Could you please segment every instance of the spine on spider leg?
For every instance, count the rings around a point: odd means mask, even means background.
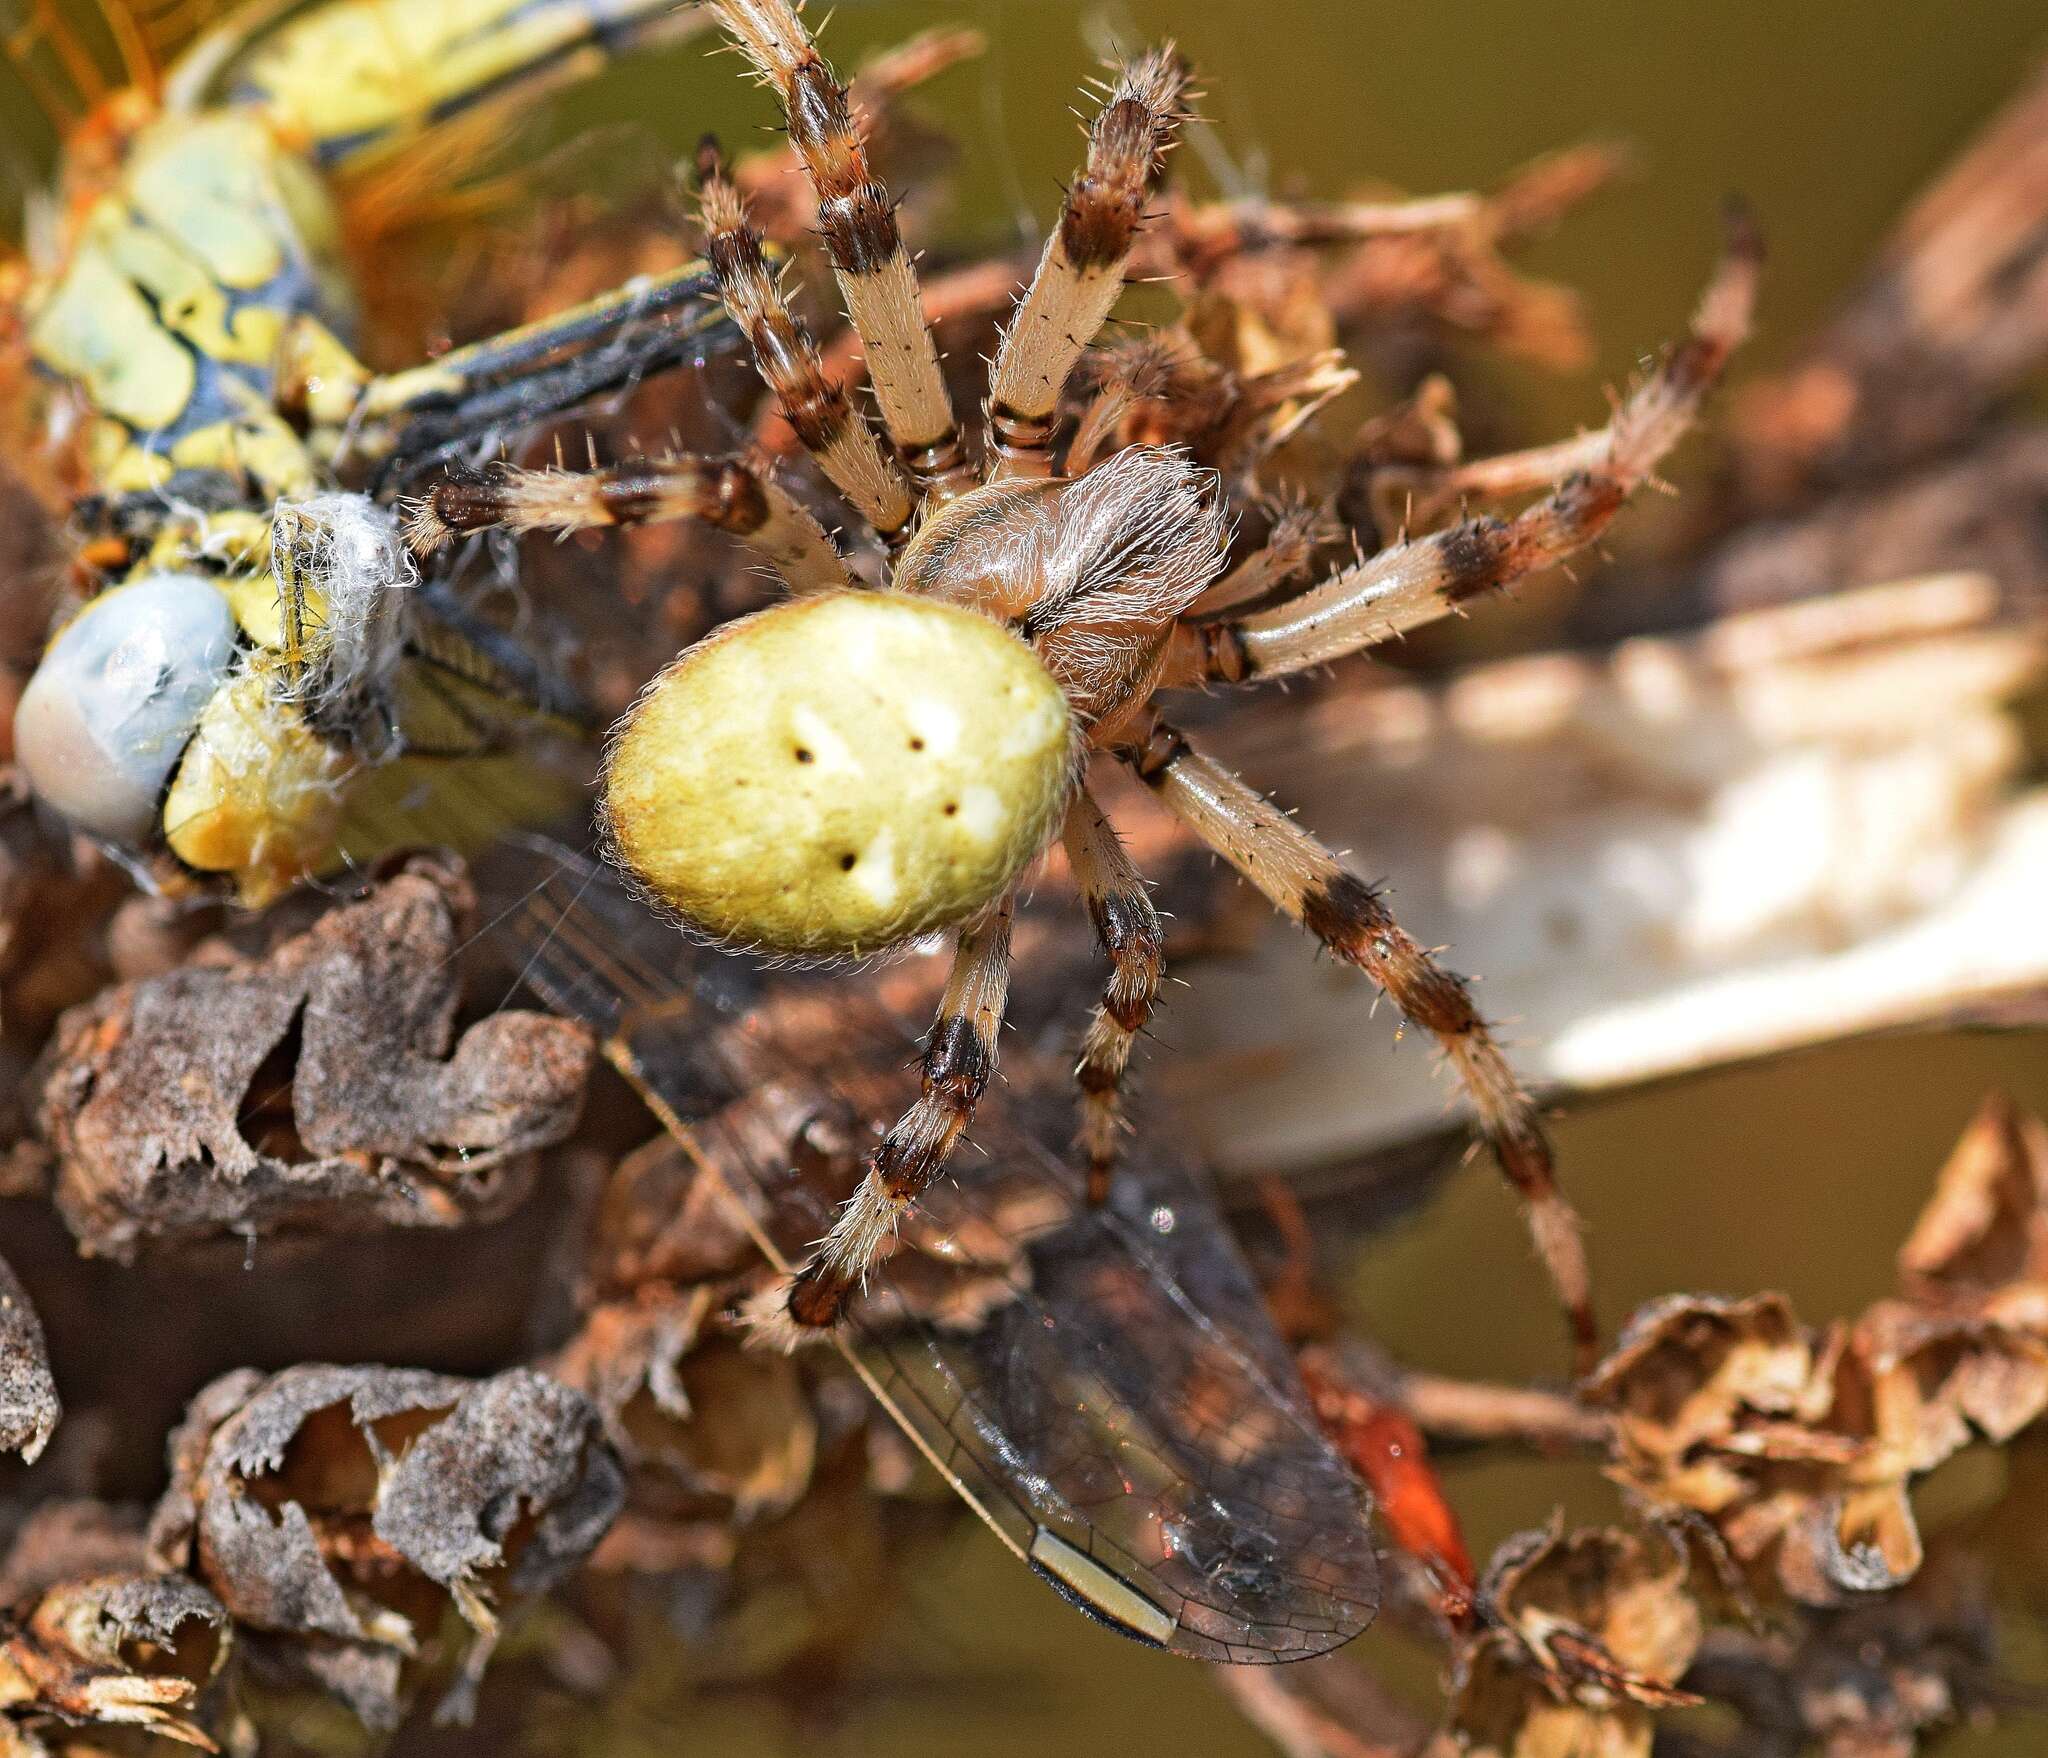
[[[1343,868],[1334,855],[1261,794],[1192,748],[1180,732],[1154,717],[1141,737],[1118,752],[1162,802],[1277,906],[1319,939],[1333,954],[1363,970],[1416,1025],[1432,1033],[1452,1065],[1475,1111],[1482,1132],[1523,1202],[1537,1249],[1565,1309],[1579,1367],[1589,1369],[1597,1353],[1597,1329],[1591,1305],[1590,1278],[1577,1219],[1556,1181],[1552,1152],[1534,1104],[1514,1074],[1461,979],[1437,962],[1401,928],[1377,892]]]
[[[923,1055],[921,1093],[872,1154],[862,1185],[844,1205],[814,1259],[795,1277],[786,1303],[789,1318],[799,1330],[814,1330],[838,1323],[851,1296],[884,1253],[902,1217],[939,1172],[964,1132],[996,1068],[998,1035],[1006,1002],[1013,903],[1007,896],[976,923],[961,931],[952,970]]]
[[[891,199],[868,163],[845,87],[821,57],[787,0],[716,0],[712,8],[730,35],[780,93],[791,140],[818,194],[820,227],[854,327],[867,353],[870,376],[890,437],[916,477],[943,500],[973,487],[932,334],[924,319],[915,271],[902,240]]]
[[[749,223],[741,196],[726,174],[714,147],[707,141],[698,153],[700,200],[708,254],[728,315],[747,337],[759,372],[795,433],[831,481],[892,550],[906,538],[914,508],[908,483],[888,458],[842,386],[828,378],[814,342],[788,309],[769,267],[758,231]]]
[[[1051,440],[1059,399],[1077,359],[1101,329],[1120,294],[1145,200],[1182,121],[1187,71],[1169,44],[1126,66],[1091,127],[1084,170],[1068,192],[1060,220],[999,347],[988,406],[989,429],[998,453],[995,477],[1044,476],[1051,470]]]
[[[1729,240],[1686,339],[1673,348],[1625,400],[1606,429],[1558,453],[1578,466],[1542,498],[1511,519],[1473,518],[1429,537],[1395,545],[1292,599],[1227,623],[1177,630],[1161,681],[1170,684],[1250,680],[1313,668],[1456,611],[1471,601],[1570,556],[1595,541],[1696,419],[1703,401],[1748,330],[1762,258],[1755,229],[1739,214],[1731,217]]]
[[[586,471],[524,469],[501,462],[478,469],[452,470],[407,507],[404,525],[407,541],[418,555],[427,556],[459,536],[490,529],[561,532],[682,520],[696,520],[739,537],[776,568],[794,592],[820,591],[844,585],[848,578],[821,526],[776,483],[740,460],[682,456],[656,459],[627,459]]]

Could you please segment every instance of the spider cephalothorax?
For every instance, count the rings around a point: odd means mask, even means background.
[[[717,940],[800,957],[860,955],[944,926],[957,931],[954,965],[924,1057],[922,1093],[872,1154],[866,1179],[775,1316],[791,1334],[831,1324],[960,1137],[993,1070],[1005,997],[1013,891],[1036,855],[1058,838],[1112,969],[1081,1049],[1082,1141],[1093,1193],[1104,1192],[1114,1162],[1123,1071],[1161,981],[1162,930],[1146,888],[1087,786],[1092,759],[1121,760],[1197,835],[1340,958],[1363,969],[1444,1049],[1529,1216],[1584,1359],[1595,1342],[1583,1252],[1536,1114],[1460,981],[1398,927],[1379,895],[1278,808],[1197,750],[1152,705],[1158,689],[1252,682],[1323,665],[1441,616],[1592,541],[1682,434],[1748,323],[1758,253],[1741,227],[1685,341],[1642,381],[1607,426],[1503,474],[1542,495],[1511,519],[1473,519],[1385,549],[1304,588],[1277,528],[1261,594],[1224,582],[1231,517],[1221,479],[1172,447],[1106,448],[1100,400],[1055,473],[1063,394],[1120,292],[1149,187],[1181,121],[1186,73],[1169,49],[1125,65],[1092,124],[1087,160],[991,366],[986,470],[970,466],[889,199],[869,169],[846,96],[786,0],[716,0],[714,11],[783,102],[791,139],[816,188],[821,233],[868,361],[887,445],[832,381],[781,296],[738,197],[713,158],[701,164],[708,248],[726,302],[794,431],[891,558],[883,590],[863,589],[817,524],[777,484],[744,464],[693,458],[634,459],[582,474],[497,469],[443,483],[414,512],[413,536],[425,546],[485,526],[560,528],[692,516],[737,532],[778,569],[796,597],[699,642],[654,682],[613,740],[603,803],[614,852],[655,899]]]

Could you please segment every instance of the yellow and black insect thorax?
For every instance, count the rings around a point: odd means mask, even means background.
[[[352,324],[353,296],[341,262],[341,219],[327,183],[306,159],[282,146],[262,119],[230,110],[162,116],[138,135],[118,180],[81,215],[62,262],[31,297],[28,336],[36,365],[73,385],[87,407],[86,470],[102,493],[120,495],[163,489],[179,472],[220,472],[247,481],[253,499],[308,494],[321,486],[319,467],[282,411],[286,365],[316,362]]]

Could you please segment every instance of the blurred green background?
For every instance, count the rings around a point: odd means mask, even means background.
[[[1641,153],[1640,174],[1581,210],[1527,261],[1585,291],[1604,353],[1581,383],[1531,387],[1530,430],[1546,432],[1600,410],[1598,384],[1621,376],[1688,311],[1716,245],[1719,202],[1736,191],[1754,204],[1772,251],[1768,300],[1745,369],[1767,369],[1827,308],[1908,196],[1986,117],[2048,41],[2048,22],[2034,0],[1983,0],[1958,8],[1819,0],[1790,8],[1749,2],[1680,7],[1597,0],[1567,5],[1475,0],[1450,8],[1355,4],[1342,0],[1111,0],[847,0],[831,10],[816,0],[812,16],[830,15],[827,48],[845,63],[936,22],[972,23],[990,37],[988,54],[935,80],[923,99],[961,138],[952,238],[997,247],[1046,223],[1076,159],[1075,90],[1105,47],[1175,38],[1199,68],[1210,129],[1181,155],[1176,174],[1215,181],[1218,166],[1233,167],[1246,185],[1338,197],[1370,181],[1418,194],[1490,184],[1533,155],[1586,138],[1626,140]],[[687,46],[661,62],[624,68],[564,108],[594,122],[631,114],[681,150],[710,128],[737,142],[765,115],[759,97],[731,77],[731,65]]]
[[[961,139],[949,242],[999,248],[1045,224],[1075,158],[1074,91],[1105,45],[1175,36],[1202,72],[1209,127],[1180,162],[1196,181],[1335,197],[1370,183],[1421,193],[1490,184],[1536,153],[1589,138],[1623,138],[1641,153],[1641,169],[1519,260],[1582,290],[1602,351],[1592,371],[1569,379],[1513,376],[1519,438],[1547,437],[1603,415],[1600,385],[1621,379],[1688,311],[1715,246],[1717,204],[1731,191],[1750,199],[1771,246],[1762,320],[1741,372],[1773,366],[1853,282],[1901,205],[1972,135],[2048,42],[2040,0],[1670,4],[1472,0],[1453,8],[1307,1],[843,0],[826,42],[842,65],[934,22],[969,22],[989,34],[989,53],[933,82],[918,103]],[[1671,1288],[1787,1289],[1810,1321],[1852,1311],[1890,1286],[1891,1254],[1947,1148],[1987,1086],[2048,1109],[2048,1062],[2038,1037],[1889,1040],[1705,1079],[1567,1119],[1560,1142],[1572,1190],[1591,1224],[1608,1312]],[[965,1523],[879,1637],[876,1689],[823,1735],[751,1697],[674,1707],[627,1691],[578,1745],[595,1753],[1096,1753],[1219,1757],[1270,1752],[1196,1668],[1146,1653],[1083,1622]],[[1456,1373],[1541,1376],[1558,1368],[1552,1311],[1515,1216],[1488,1176],[1465,1176],[1427,1213],[1363,1255],[1350,1311],[1403,1357]],[[557,103],[561,136],[628,118],[677,153],[710,128],[736,143],[769,118],[767,102],[699,44],[627,64]],[[1563,1503],[1575,1518],[1613,1518],[1616,1498],[1589,1471],[1566,1465],[1452,1466],[1449,1481],[1478,1552]],[[12,196],[37,174],[48,143],[34,116],[10,113],[0,174]],[[1433,1662],[1375,1634],[1355,1651],[1427,1700]],[[2041,1751],[2040,1722],[1948,1744],[1957,1756]],[[2016,1669],[2048,1678],[2041,1632],[2014,1630]],[[1750,1193],[1770,1191],[1772,1225],[1755,1226]]]

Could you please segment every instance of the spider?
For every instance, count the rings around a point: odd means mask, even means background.
[[[1121,292],[1147,199],[1186,115],[1188,73],[1170,47],[1123,63],[1090,125],[1085,162],[1000,342],[987,383],[985,466],[965,449],[891,200],[870,169],[846,92],[788,0],[713,0],[712,12],[782,104],[790,139],[815,189],[821,235],[868,364],[882,432],[826,376],[712,147],[699,154],[702,217],[720,293],[793,430],[890,558],[884,586],[869,590],[790,494],[746,461],[641,456],[580,472],[493,466],[438,481],[409,515],[418,548],[491,526],[557,530],[679,517],[706,518],[751,541],[793,596],[699,640],[657,677],[613,734],[600,789],[608,850],[649,899],[704,939],[773,957],[824,960],[882,953],[944,928],[956,936],[952,966],[922,1058],[920,1093],[869,1156],[864,1181],[764,1321],[785,1343],[830,1328],[961,1138],[996,1067],[1015,892],[1052,841],[1062,844],[1110,971],[1079,1048],[1080,1136],[1091,1196],[1102,1199],[1116,1164],[1126,1067],[1162,982],[1162,922],[1088,781],[1096,762],[1123,763],[1207,845],[1340,959],[1360,969],[1442,1047],[1524,1211],[1583,1364],[1597,1345],[1586,1258],[1539,1116],[1462,981],[1400,927],[1381,896],[1279,807],[1206,755],[1160,711],[1160,691],[1250,684],[1318,668],[1450,613],[1588,545],[1683,434],[1749,323],[1760,251],[1739,220],[1685,342],[1666,353],[1599,431],[1535,455],[1542,496],[1511,518],[1472,518],[1392,546],[1275,600],[1203,612],[1225,566],[1234,524],[1221,479],[1177,449],[1134,444],[1101,456],[1099,426],[1084,423],[1085,470],[1060,472],[1062,397]]]

